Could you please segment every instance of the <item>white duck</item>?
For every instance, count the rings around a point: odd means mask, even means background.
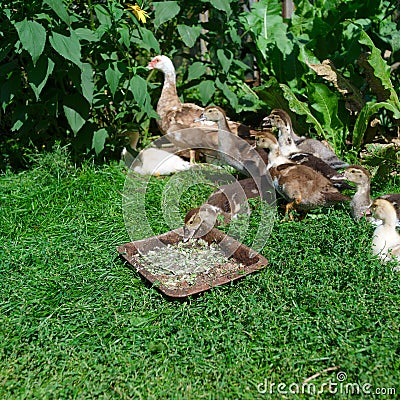
[[[399,266],[395,268],[396,272],[400,270],[400,235],[396,230],[396,226],[398,222],[396,211],[393,205],[388,201],[384,199],[377,199],[372,203],[371,210],[375,218],[383,221],[383,224],[375,228],[372,244],[372,250],[374,255],[378,256],[381,262],[385,263],[392,260],[397,261]]]
[[[176,73],[175,68],[171,60],[166,55],[158,55],[149,62],[147,68],[150,70],[160,70],[164,75],[164,82],[161,94],[157,104],[156,110],[160,117],[157,121],[160,131],[164,134],[188,128],[201,127],[216,127],[215,122],[193,121],[203,112],[204,108],[192,103],[182,103],[178,97],[176,85]],[[247,138],[250,132],[250,128],[240,123],[229,121],[230,132]]]
[[[125,147],[122,151],[121,157],[124,162],[126,167],[142,175],[152,175],[156,176],[163,175],[168,175],[177,172],[189,169],[192,165],[180,157],[158,148],[154,148],[150,147],[138,152],[136,148],[139,136],[138,132],[132,132],[129,134],[130,140],[129,149]]]

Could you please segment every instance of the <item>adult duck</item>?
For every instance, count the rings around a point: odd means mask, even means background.
[[[149,62],[147,68],[150,70],[160,70],[164,75],[164,81],[160,97],[158,100],[156,110],[160,117],[157,123],[160,131],[164,134],[188,128],[216,126],[213,122],[194,121],[205,109],[193,103],[182,103],[178,96],[176,84],[176,71],[171,59],[164,55],[158,55]],[[236,135],[247,137],[250,133],[250,128],[240,123],[229,121],[230,131]]]

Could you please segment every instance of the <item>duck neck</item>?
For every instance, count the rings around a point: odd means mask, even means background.
[[[368,182],[364,182],[364,183],[357,185],[357,189],[353,197],[352,203],[355,204],[365,205],[369,206],[370,205],[372,201],[370,195],[370,183]]]
[[[290,116],[286,124],[288,128],[288,133],[295,142],[300,140],[302,138],[296,134],[293,128],[292,122],[290,118]]]
[[[267,169],[270,169],[271,167],[275,167],[283,163],[287,162],[286,158],[282,156],[280,150],[278,146],[271,147],[268,156],[268,162]]]
[[[181,102],[179,98],[177,93],[176,82],[176,76],[175,71],[169,70],[164,73],[164,81],[162,91],[157,106],[157,112],[162,119],[166,115],[168,111],[175,108],[179,108],[181,106]]]
[[[294,139],[291,135],[289,130],[285,127],[281,127],[283,128],[279,128],[279,133],[278,140],[281,150],[282,155],[286,155],[285,156],[298,152],[299,150],[294,141]]]
[[[230,128],[229,127],[226,117],[221,115],[221,119],[220,117],[218,121],[217,120],[218,129],[224,131],[231,132]]]
[[[387,229],[392,231],[396,231],[396,226],[398,223],[398,221],[397,216],[395,211],[394,211],[387,214],[383,222],[383,226]]]

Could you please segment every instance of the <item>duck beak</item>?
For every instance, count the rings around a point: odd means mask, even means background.
[[[269,116],[268,116],[263,119],[262,128],[264,128],[271,129],[273,126],[271,120]]]
[[[189,241],[189,240],[193,238],[193,237],[196,232],[196,230],[187,228],[188,227],[184,226],[184,230],[183,241],[185,243]]]
[[[152,62],[151,60],[147,66],[148,71],[149,70],[153,70],[155,67],[153,60]]]
[[[199,122],[206,121],[206,119],[204,115],[204,114],[203,112],[200,116],[200,117],[197,118],[193,121],[195,122]]]

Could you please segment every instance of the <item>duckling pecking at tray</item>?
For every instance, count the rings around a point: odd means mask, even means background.
[[[374,255],[378,256],[382,263],[386,263],[392,260],[397,261],[399,266],[395,268],[396,271],[400,271],[400,235],[396,230],[396,226],[399,223],[396,211],[392,203],[384,199],[378,199],[374,200],[371,207],[371,211],[375,218],[382,221],[383,223],[375,228],[372,244],[372,250]]]
[[[340,193],[338,189],[334,187],[333,183],[328,179],[308,166],[294,163],[289,160],[281,154],[279,144],[276,138],[271,133],[263,133],[263,135],[257,137],[257,145],[264,148],[269,149],[269,162],[267,167],[271,175],[275,188],[287,201],[286,210],[286,215],[293,209],[300,211],[308,211],[319,206],[329,206],[336,203],[351,200],[347,197]]]
[[[196,235],[201,237],[215,226],[227,224],[240,213],[248,213],[247,199],[259,197],[260,195],[256,182],[251,178],[247,178],[230,184],[220,186],[216,191],[212,193],[203,205],[188,212],[185,217],[184,234],[184,242]]]
[[[267,125],[269,124],[272,116],[278,116],[284,123],[287,129],[290,133],[291,138],[296,146],[303,152],[312,154],[317,157],[321,159],[335,169],[339,169],[347,167],[349,164],[339,159],[335,153],[327,146],[320,141],[315,139],[309,138],[303,136],[301,137],[296,134],[293,128],[292,122],[290,117],[288,113],[281,109],[274,109],[269,116],[264,119]]]
[[[350,203],[351,212],[354,219],[357,220],[365,216],[369,222],[375,224],[380,223],[369,213],[369,208],[373,201],[371,198],[370,192],[371,176],[369,172],[363,167],[355,165],[352,165],[345,169],[343,175],[347,180],[355,185],[356,191]],[[398,220],[400,217],[400,194],[387,194],[378,197],[386,200],[392,203],[396,211]]]

